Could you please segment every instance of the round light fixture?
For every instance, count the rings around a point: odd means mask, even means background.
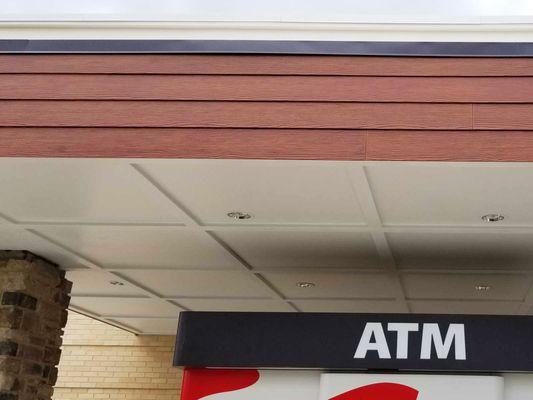
[[[244,212],[237,211],[233,211],[228,213],[227,212],[227,216],[236,220],[247,220],[252,218],[251,214]]]
[[[109,282],[111,285],[118,286],[122,286],[125,284],[119,281],[111,281]]]
[[[491,286],[487,285],[476,285],[475,288],[476,291],[489,291],[491,288]]]
[[[482,216],[482,220],[485,222],[498,222],[504,220],[504,216],[500,214],[487,214]]]
[[[298,286],[300,288],[311,288],[317,286],[314,283],[310,282],[299,282],[295,285]]]

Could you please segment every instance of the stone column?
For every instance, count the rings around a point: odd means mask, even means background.
[[[55,265],[26,251],[0,251],[0,400],[50,400],[57,377],[57,365],[60,359],[63,329],[67,320],[67,309],[70,299],[69,295],[72,284],[64,278],[64,273]]]

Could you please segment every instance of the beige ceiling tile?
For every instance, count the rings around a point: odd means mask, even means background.
[[[123,281],[124,285],[114,285],[109,282],[120,281],[121,280],[103,272],[88,270],[76,270],[66,272],[66,278],[73,282],[72,295],[75,296],[79,295],[96,297],[101,296],[134,296],[143,297],[145,294],[138,288]]]
[[[530,185],[533,180],[533,168],[506,164],[497,166],[477,164],[477,165],[425,163],[392,163],[367,167],[368,176],[382,220],[386,224],[424,224],[447,225],[487,225],[480,219],[484,214],[495,213],[503,214],[506,219],[497,225],[533,225],[533,192]]]
[[[380,301],[370,300],[296,300],[292,302],[303,312],[331,312],[335,313],[339,312],[346,313],[400,313],[404,311],[403,307],[397,302],[393,300]]]
[[[48,260],[59,265],[61,268],[81,268],[85,267],[85,261],[74,255],[67,252],[62,248],[22,228],[8,225],[0,225],[0,249],[15,250],[27,250]]]
[[[400,268],[449,268],[453,269],[470,268],[479,268],[483,269],[490,268],[502,269],[519,268],[531,268],[533,264],[533,234],[516,234],[494,233],[481,234],[469,233],[444,233],[410,232],[408,233],[388,233],[387,236],[394,255]]]
[[[174,305],[162,300],[147,298],[128,298],[106,297],[73,297],[71,300],[71,305],[92,313],[105,316],[137,316],[160,317],[177,317],[179,313],[180,309]]]
[[[252,214],[253,218],[248,223],[259,224],[268,223],[285,224],[308,223],[324,223],[351,224],[364,222],[359,205],[344,171],[340,164],[324,162],[264,161],[252,160],[187,160],[180,164],[159,164],[141,163],[142,167],[161,185],[198,217],[205,224],[238,223],[243,224],[247,221],[234,221],[228,218],[226,214],[232,211],[245,211]]]
[[[410,306],[412,313],[436,314],[482,314],[503,315],[516,314],[521,303],[518,302],[504,301],[409,301]]]
[[[473,274],[431,273],[409,273],[402,276],[402,280],[405,290],[407,298],[412,299],[455,299],[490,300],[523,300],[532,283],[531,276],[520,274]],[[486,290],[482,291],[476,290],[476,286],[489,286],[491,290]]]
[[[180,222],[182,214],[127,163],[116,160],[36,159],[9,159],[0,161],[0,185],[2,189],[2,212],[19,221],[101,222],[150,222],[157,223]]]
[[[271,283],[287,298],[367,298],[371,299],[382,298],[390,298],[394,297],[394,287],[388,274],[352,273],[318,272],[308,271],[270,271],[261,274]],[[305,288],[299,287],[298,282],[310,282],[316,286]]]
[[[189,270],[176,271],[168,270],[133,270],[121,271],[120,274],[165,297],[249,297],[253,298],[262,297],[270,297],[270,292],[258,279],[254,279],[252,275],[243,271]]]
[[[39,231],[66,246],[106,267],[121,268],[139,267],[150,268],[156,267],[167,268],[194,267],[223,267],[230,268],[238,266],[234,258],[204,234],[198,232],[181,230],[170,227],[143,227],[67,226],[39,227]]]
[[[239,312],[291,312],[295,310],[284,302],[280,300],[256,299],[179,299],[179,303],[193,311],[216,311]]]
[[[216,231],[217,236],[234,249],[255,268],[284,267],[326,267],[359,268],[380,267],[380,262],[374,242],[368,233],[322,231],[324,232],[266,231],[243,231]]]

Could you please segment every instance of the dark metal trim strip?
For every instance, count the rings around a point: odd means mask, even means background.
[[[189,53],[216,54],[283,54],[306,55],[347,55],[370,56],[420,56],[443,57],[529,57],[533,56],[533,43],[459,42],[358,42],[336,41],[274,41],[252,40],[0,40],[0,53],[27,53],[31,54],[48,53],[116,53],[143,54],[157,53],[164,54],[185,54]]]

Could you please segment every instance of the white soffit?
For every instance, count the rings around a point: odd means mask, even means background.
[[[267,2],[233,0],[221,2],[216,0],[105,0],[84,1],[80,0],[57,0],[44,2],[39,0],[3,0],[0,15],[0,32],[3,38],[36,39],[153,39],[299,40],[364,41],[531,41],[532,32],[530,24],[533,19],[533,5],[528,0],[461,0],[449,1],[443,0],[421,1],[389,0],[370,2],[363,0],[275,0]]]
[[[179,313],[184,310],[312,312],[412,312],[437,313],[526,314],[533,312],[533,218],[531,212],[533,164],[517,163],[334,162],[324,161],[29,159],[0,158],[0,180],[4,192],[0,206],[0,249],[29,250],[61,265],[74,283],[72,309],[141,334],[173,334]],[[495,223],[482,223],[481,215],[500,212],[506,219]],[[252,219],[240,221],[226,217],[231,210],[251,213]]]

